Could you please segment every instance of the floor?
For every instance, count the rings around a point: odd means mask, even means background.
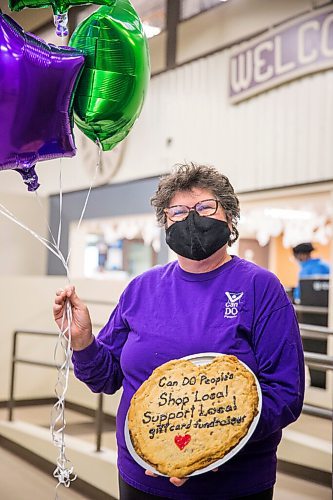
[[[56,481],[52,476],[38,470],[37,468],[4,449],[0,448],[0,500],[51,500],[56,499]],[[279,472],[275,489],[274,500],[332,500],[332,495],[331,489],[314,483],[296,478]],[[93,421],[88,417],[66,409],[66,418],[68,422],[66,432],[70,435],[74,435],[90,442],[94,442]],[[39,425],[49,427],[50,407],[46,406],[41,407],[17,408],[14,414],[15,419],[23,420]],[[61,487],[58,491],[58,500],[94,500],[75,492],[73,488],[67,488]],[[109,424],[103,437],[102,447],[115,447],[115,434],[113,426]],[[7,419],[7,412],[0,408],[0,419]]]
[[[56,480],[52,477],[40,471],[36,468],[20,458],[4,449],[0,448],[0,496],[1,500],[47,500],[55,499],[56,495]],[[59,500],[85,500],[88,498],[77,493],[71,488],[63,488],[58,491]]]

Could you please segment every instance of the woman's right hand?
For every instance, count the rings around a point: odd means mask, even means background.
[[[82,350],[89,346],[93,341],[94,337],[92,333],[92,326],[89,312],[87,307],[77,295],[74,286],[68,286],[63,290],[57,290],[53,307],[53,312],[54,318],[59,328],[67,329],[67,320],[66,313],[63,326],[62,324],[66,301],[69,300],[72,310],[71,335],[71,345],[74,351]]]

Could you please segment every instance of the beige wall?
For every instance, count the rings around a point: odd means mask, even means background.
[[[20,276],[2,276],[0,287],[1,346],[0,355],[0,400],[7,400],[9,396],[12,342],[14,330],[27,330],[58,333],[52,318],[52,304],[56,289],[66,286],[66,281],[64,277]],[[50,397],[54,396],[54,389],[57,377],[57,368],[48,368],[19,364],[17,368],[17,375],[15,387],[15,396],[19,399]],[[53,354],[57,337],[42,337],[31,334],[19,336],[17,356],[23,358],[35,361],[50,363],[54,363]],[[114,283],[109,281],[79,280],[76,284],[77,290],[81,297],[87,301],[101,300],[116,302],[125,284],[118,281]],[[80,382],[71,375],[66,399],[87,407],[96,407],[96,396]],[[93,323],[102,324],[106,322],[112,309],[111,305],[104,306],[90,306],[91,314]],[[106,410],[114,413],[116,408],[119,395],[106,399]],[[94,333],[99,330],[96,326]]]
[[[277,1],[257,0],[246,1],[242,0],[232,0],[201,15],[182,23],[179,28],[178,45],[178,55],[177,62],[181,63],[230,44],[245,37],[250,37],[261,31],[274,26],[292,17],[306,12],[312,9],[313,4],[312,0],[281,0]]]
[[[0,214],[0,275],[43,275],[46,270],[46,251],[41,243],[25,230],[6,218],[4,215]],[[41,206],[33,193],[27,196],[20,176],[15,172],[9,172],[15,179],[21,188],[21,194],[8,193],[6,190],[6,183],[2,184],[0,192],[0,204],[7,208],[12,213],[24,224],[40,235],[46,237],[46,225],[45,221],[48,217],[48,207],[45,198],[40,198]],[[0,175],[6,175],[6,172],[1,172]]]
[[[256,0],[247,1],[243,0],[234,0],[220,5],[188,20],[180,23],[177,38],[177,65],[211,52],[246,37],[250,37],[261,31],[274,26],[288,19],[309,11],[314,7],[327,3],[322,0],[318,1],[304,0],[282,0],[276,1]],[[151,59],[152,74],[165,70],[166,60],[165,56],[166,50],[166,40],[165,31],[159,35],[149,40]]]

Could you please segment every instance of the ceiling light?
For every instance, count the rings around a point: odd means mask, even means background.
[[[266,208],[268,209],[264,209],[264,214],[265,216],[269,216],[274,218],[285,219],[309,220],[309,219],[313,218],[314,214],[312,212],[308,211],[292,209],[270,208]]]

